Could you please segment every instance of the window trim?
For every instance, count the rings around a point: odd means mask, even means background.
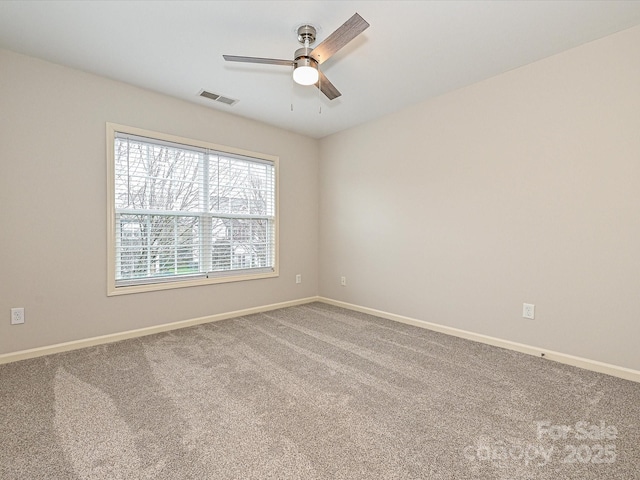
[[[114,123],[106,122],[107,175],[107,296],[111,296],[207,285],[279,277],[279,157],[275,156],[178,136]],[[232,272],[207,279],[206,274],[198,274],[197,278],[179,278],[168,280],[163,280],[153,283],[144,282],[136,285],[124,285],[116,286],[116,219],[115,196],[115,145],[116,132],[150,138],[156,140],[182,144],[187,146],[213,150],[232,155],[251,157],[273,163],[275,170],[275,225],[274,266],[272,272],[246,273]]]

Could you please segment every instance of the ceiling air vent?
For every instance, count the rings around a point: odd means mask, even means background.
[[[238,100],[225,97],[221,95],[206,91],[207,90],[201,90],[198,95],[209,99],[218,102],[231,106],[237,103]]]

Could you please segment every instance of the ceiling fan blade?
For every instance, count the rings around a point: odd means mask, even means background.
[[[275,59],[270,58],[248,57],[243,56],[223,55],[223,57],[226,61],[230,61],[247,63],[270,64],[276,65],[291,66],[293,65],[293,61],[289,60]]]
[[[354,15],[322,42],[311,51],[310,55],[320,64],[329,59],[334,54],[370,26],[357,12]]]
[[[323,94],[330,100],[332,100],[342,95],[337,89],[327,78],[320,70],[318,70],[319,76],[319,81],[314,85],[320,89]]]

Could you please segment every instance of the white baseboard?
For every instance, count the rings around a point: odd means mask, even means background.
[[[640,383],[640,371],[601,362],[493,337],[378,310],[331,299],[323,297],[316,296],[301,299],[234,311],[133,330],[25,350],[0,355],[0,364],[7,363],[114,342],[227,319],[288,307],[306,304],[317,301],[411,325],[470,340],[535,356],[542,356],[547,359]]]
[[[486,344],[541,357],[561,363],[613,376],[640,383],[640,371],[558,352],[548,350],[543,348],[527,345],[493,337],[455,328],[390,313],[323,297],[317,299],[325,303],[411,325]]]
[[[183,328],[252,314],[319,301],[319,297],[308,297],[306,298],[229,312],[149,327],[79,340],[14,352],[0,355],[0,364],[8,363],[63,352],[144,336]]]

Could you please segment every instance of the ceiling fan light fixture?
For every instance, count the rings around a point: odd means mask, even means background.
[[[295,68],[293,72],[293,78],[296,83],[307,86],[316,84],[319,78],[319,74],[316,61],[309,57],[302,57],[295,60]]]

